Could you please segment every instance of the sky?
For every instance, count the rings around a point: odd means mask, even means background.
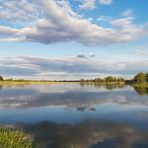
[[[147,11],[148,5],[148,0],[20,0],[18,4],[17,0],[0,0],[0,73],[4,78],[27,79],[33,79],[62,80],[64,79],[69,80],[74,79],[104,77],[109,75],[118,76],[129,78],[133,77],[137,72],[148,72],[148,15]]]

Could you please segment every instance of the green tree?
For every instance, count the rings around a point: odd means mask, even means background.
[[[83,79],[80,80],[81,84],[82,83],[86,81]]]
[[[126,81],[122,78],[117,78],[117,81],[120,82],[124,82]]]
[[[116,81],[116,78],[112,77],[113,76],[109,76],[104,79],[105,82],[112,82]]]
[[[0,81],[3,81],[3,77],[1,75],[0,77]]]
[[[104,81],[100,78],[96,78],[98,79],[94,79],[95,84],[96,83],[100,83]]]
[[[134,78],[134,82],[139,83],[145,83],[146,81],[146,74],[141,72],[142,73],[138,73]]]

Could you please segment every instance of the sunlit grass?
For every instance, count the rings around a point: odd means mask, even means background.
[[[36,81],[32,80],[28,80],[20,81],[18,80],[8,81],[4,80],[6,81],[0,81],[0,85],[28,85],[26,84],[33,85],[42,85],[46,84],[44,85],[55,84],[64,84],[68,82],[53,81],[44,81],[40,80],[42,81],[34,80]],[[69,82],[72,83],[77,83],[75,82]]]
[[[42,84],[40,85],[45,84],[56,84],[60,82],[55,82],[41,81],[0,81],[0,85],[25,85],[29,84],[34,85],[38,84],[38,85]]]
[[[0,148],[31,148],[33,147],[32,144],[31,138],[30,140],[29,138],[23,131],[15,130],[11,130],[4,128],[0,128]]]

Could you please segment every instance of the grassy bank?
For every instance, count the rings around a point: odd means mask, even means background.
[[[85,82],[77,81],[48,81],[40,80],[42,81],[38,80],[14,80],[10,81],[5,80],[1,81],[0,80],[0,85],[26,85],[28,84],[32,85],[30,84],[35,85],[43,85],[54,84],[58,84],[73,83],[80,83],[82,85],[99,85],[97,86],[101,85],[99,86],[104,85],[109,85],[113,86],[117,85],[115,86],[120,85],[118,86],[126,85],[130,85],[134,87],[143,87],[148,88],[148,83],[136,83],[132,84],[132,83],[130,84],[129,82],[129,84],[125,82],[99,82],[83,81]]]
[[[66,82],[62,81],[34,81],[30,80],[26,81],[28,80],[20,81],[15,80],[11,81],[7,81],[3,80],[5,81],[0,81],[0,85],[25,85],[29,84],[36,85],[42,85],[46,84],[44,85],[53,84],[57,84],[72,83],[77,83],[75,82],[70,82],[66,81],[68,82],[64,81]]]
[[[73,84],[78,83],[82,85],[91,85],[102,86],[100,85],[104,86],[102,85],[107,86],[122,86],[126,84],[125,82],[96,82],[98,83],[94,82],[88,82],[72,81],[40,81],[36,80],[38,81],[34,80],[36,81],[30,80],[26,80],[22,81],[16,80],[9,81],[3,80],[5,81],[0,81],[0,85],[2,86],[3,85],[43,85],[58,84],[66,84],[68,83]]]

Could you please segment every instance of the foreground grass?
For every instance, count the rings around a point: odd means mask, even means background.
[[[0,128],[0,148],[31,148],[33,147],[32,142],[29,138],[24,132],[16,130],[11,130],[4,128]]]
[[[21,85],[32,84],[32,85],[36,84],[40,85],[41,84],[57,84],[61,82],[57,82],[43,81],[0,81],[0,85]]]

